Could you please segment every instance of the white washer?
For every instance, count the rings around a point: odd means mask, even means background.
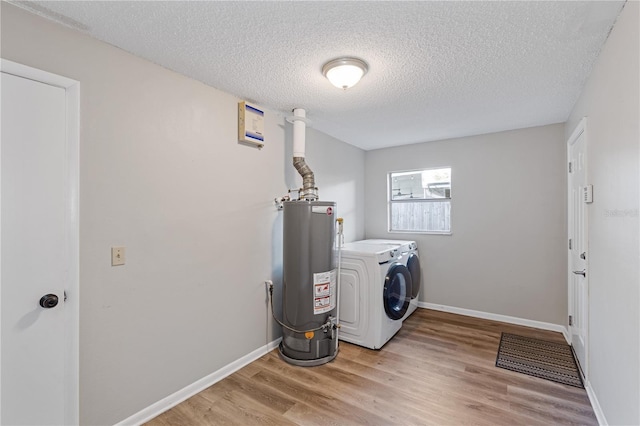
[[[412,292],[410,305],[403,319],[407,318],[418,308],[418,300],[421,290],[421,271],[417,245],[416,241],[406,240],[369,239],[360,241],[358,243],[377,245],[384,247],[397,249],[400,253],[399,261],[409,269],[412,279]]]
[[[344,244],[341,257],[340,292],[339,304],[340,340],[373,349],[379,349],[400,330],[404,316],[409,308],[411,297],[411,276],[408,268],[400,262],[401,252],[397,248],[358,242]]]

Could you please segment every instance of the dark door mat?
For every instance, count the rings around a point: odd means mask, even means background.
[[[553,342],[506,333],[502,333],[495,366],[502,368],[580,388],[584,388],[581,377],[570,346],[566,344]]]

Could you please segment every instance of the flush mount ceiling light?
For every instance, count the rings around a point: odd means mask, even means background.
[[[335,86],[339,88],[346,89],[351,87],[358,83],[368,70],[367,64],[361,59],[349,57],[335,59],[325,64],[322,68],[323,75]]]

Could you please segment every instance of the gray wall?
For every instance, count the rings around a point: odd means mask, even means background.
[[[237,98],[170,71],[2,2],[2,58],[79,80],[81,84],[80,194],[80,384],[81,424],[113,424],[279,337],[267,308],[264,279],[281,280],[281,215],[274,207],[273,199],[286,193],[287,188],[302,185],[291,165],[290,125],[277,113],[266,111],[266,144],[262,150],[237,144]],[[364,152],[313,130],[307,137],[309,163],[314,169],[323,199],[338,201],[339,214],[344,215],[349,239],[363,238],[363,198]],[[110,267],[110,246],[127,246],[127,265]]]
[[[557,324],[565,324],[567,311],[566,268],[566,192],[564,126],[559,124],[371,151],[366,152],[366,204],[365,233],[367,238],[415,239],[418,243],[423,272],[421,301]],[[452,166],[452,235],[435,235],[387,232],[387,172]]]
[[[594,202],[588,206],[589,260],[589,307],[588,378],[609,424],[640,424],[640,278],[639,207],[640,176],[639,123],[640,110],[639,63],[640,41],[639,2],[627,2],[599,57],[592,73],[565,127],[565,135],[567,139],[582,117],[587,116],[587,166],[588,182],[594,185]]]
[[[306,161],[314,173],[316,184],[319,188],[319,195],[322,200],[337,201],[338,215],[344,218],[344,239],[348,242],[364,238],[364,213],[365,209],[364,190],[364,165],[365,151],[333,138],[312,128],[307,128]],[[293,154],[292,143],[286,143],[286,152],[286,180],[288,188],[297,188],[301,186],[301,180],[294,168],[289,166]],[[292,126],[287,126],[287,140],[293,140],[288,136],[292,131]]]

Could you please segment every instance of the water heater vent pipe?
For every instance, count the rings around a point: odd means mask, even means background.
[[[309,200],[313,201],[318,199],[317,188],[315,184],[314,174],[306,163],[305,158],[306,128],[308,121],[306,118],[306,110],[299,108],[293,109],[293,116],[287,117],[287,120],[293,124],[293,164],[296,169],[303,179],[303,186],[299,193],[299,199]]]

